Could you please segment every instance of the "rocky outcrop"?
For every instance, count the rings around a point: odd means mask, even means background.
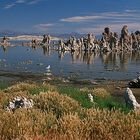
[[[134,79],[128,83],[128,86],[132,88],[140,88],[140,76],[136,79]]]
[[[135,110],[138,108],[140,108],[140,105],[136,100],[135,96],[133,94],[131,89],[127,87],[126,91],[125,92],[124,97],[126,105],[126,107],[128,107]]]

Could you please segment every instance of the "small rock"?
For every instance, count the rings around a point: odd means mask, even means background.
[[[90,102],[94,103],[93,102],[93,95],[92,94],[88,94],[88,96],[90,100]]]

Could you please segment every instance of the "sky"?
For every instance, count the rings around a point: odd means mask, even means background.
[[[140,0],[0,0],[0,31],[6,31],[4,30],[24,32],[39,33],[55,33],[59,34],[68,33],[87,33],[91,32],[97,35],[102,33],[105,27],[110,27],[112,31],[119,33],[122,27],[127,24],[130,32],[140,30]]]

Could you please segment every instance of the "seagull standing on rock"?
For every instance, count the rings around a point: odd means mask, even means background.
[[[51,76],[52,74],[50,68],[51,70],[51,66],[49,64],[46,68],[46,73],[45,71],[44,75]]]
[[[47,71],[50,71],[51,66],[49,64],[46,68]]]

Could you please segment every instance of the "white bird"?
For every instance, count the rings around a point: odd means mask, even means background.
[[[88,94],[88,96],[90,100],[90,102],[93,102],[93,95],[92,94]]]
[[[49,64],[46,68],[46,70],[51,70],[49,69],[51,68]]]

